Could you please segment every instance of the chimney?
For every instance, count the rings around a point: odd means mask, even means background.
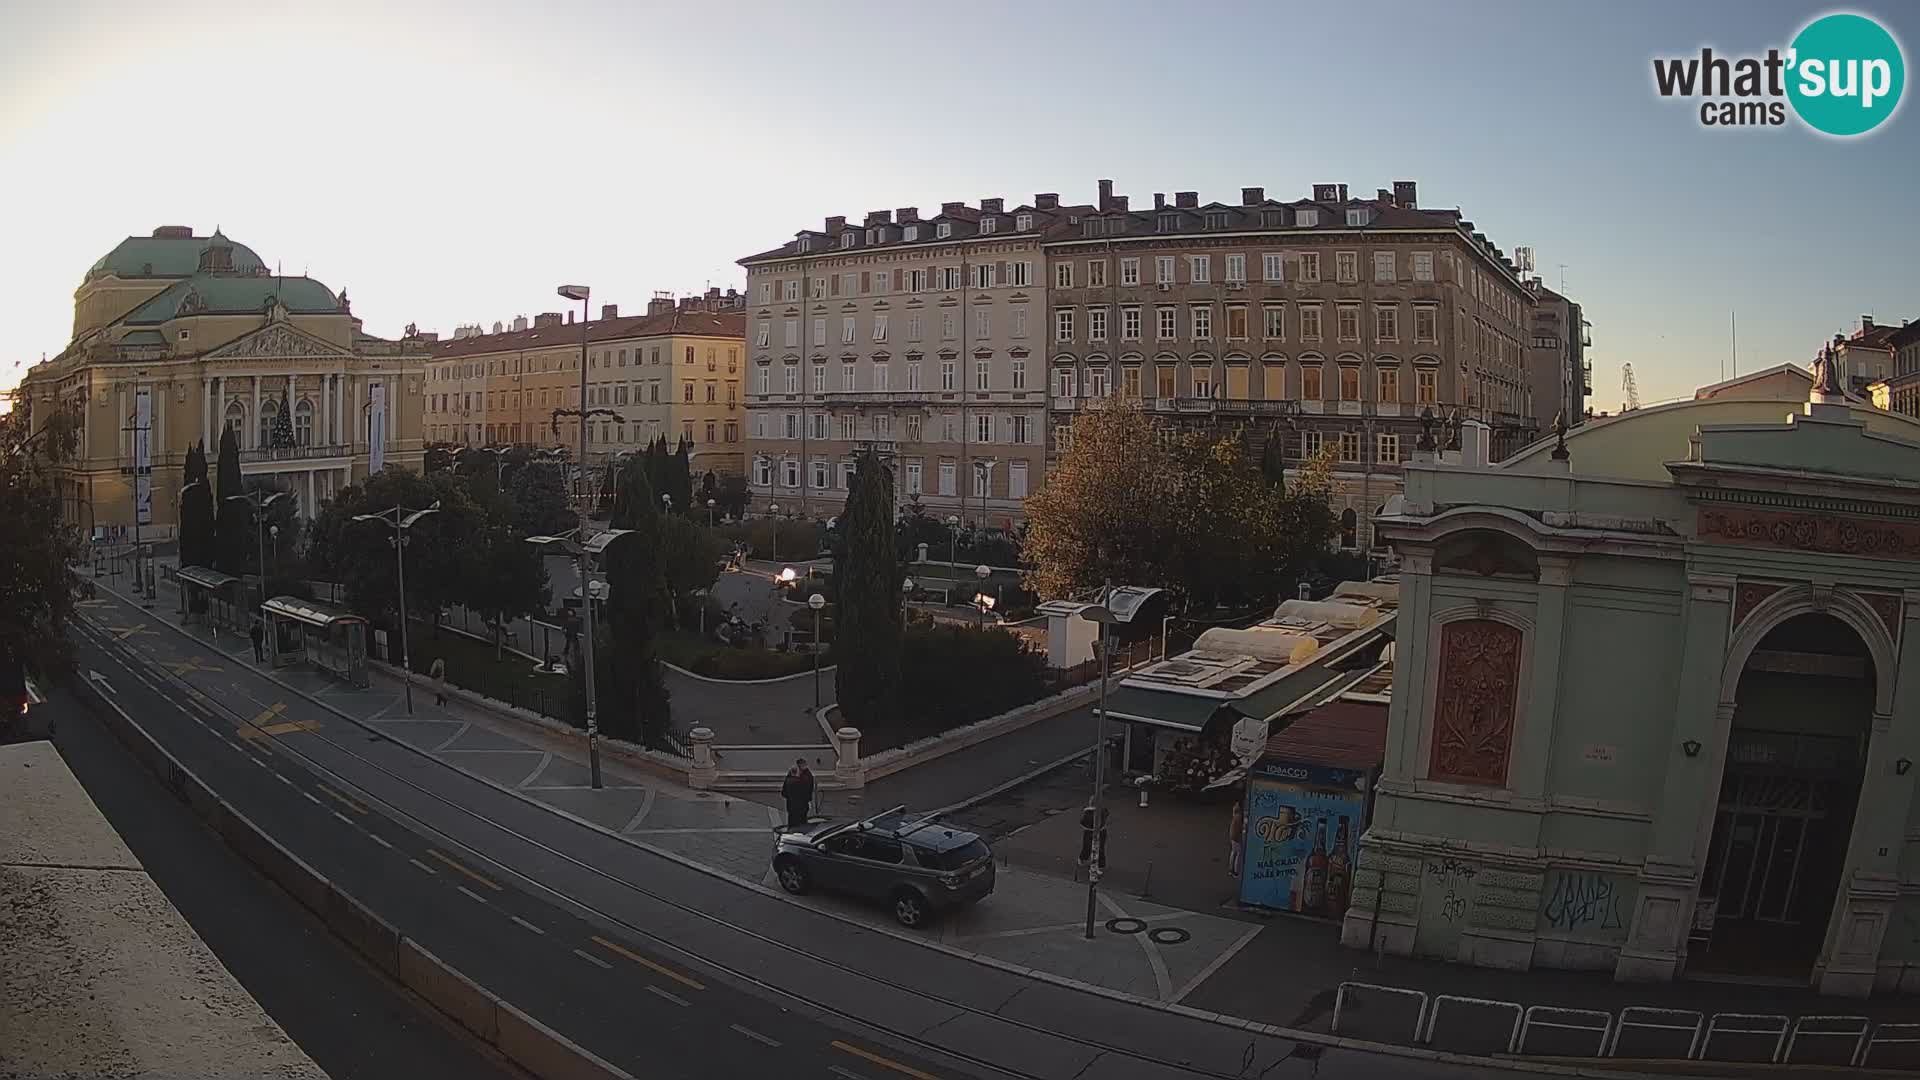
[[[1335,202],[1339,197],[1339,184],[1317,183],[1313,185],[1313,201],[1320,202]]]
[[[1417,209],[1417,183],[1413,181],[1395,181],[1393,185],[1394,201],[1398,206],[1409,209]]]
[[[618,314],[618,305],[606,304],[602,306],[600,318],[603,320],[611,320],[617,318]]]
[[[941,204],[941,215],[953,215],[967,208],[964,201],[959,202],[945,202]]]
[[[152,233],[153,238],[188,239],[193,238],[193,232],[191,226],[161,226],[155,228]]]
[[[1154,199],[1154,208],[1156,211],[1164,209],[1166,205],[1166,198],[1164,193],[1156,192],[1153,197]]]
[[[721,295],[721,290],[717,287],[709,287],[706,292],[705,297],[710,301],[717,301]]]
[[[566,324],[571,326],[574,322],[574,315],[571,309],[569,308],[566,313]]]
[[[1338,185],[1338,201],[1345,203],[1349,199],[1348,188],[1347,184],[1342,183]]]
[[[529,327],[528,321],[525,316],[516,316],[512,324],[513,331],[518,332],[526,331]]]
[[[920,221],[918,207],[903,207],[897,209],[895,213],[898,221],[903,224],[916,223]]]
[[[1260,187],[1242,187],[1242,204],[1246,206],[1257,205],[1265,201],[1264,189]]]
[[[1059,193],[1036,193],[1033,198],[1033,204],[1036,209],[1043,210],[1053,210],[1059,207]]]
[[[1860,332],[1863,334],[1870,332],[1875,329],[1874,316],[1870,313],[1866,313],[1859,316],[1860,328]]]
[[[648,304],[647,315],[651,316],[670,313],[675,309],[675,301],[672,291],[655,291]]]
[[[1099,193],[1098,210],[1105,211],[1111,209],[1113,200],[1113,181],[1109,179],[1103,179],[1098,182]]]
[[[994,198],[982,198],[981,203],[981,209],[982,213],[996,214],[1003,213],[1004,202],[1003,198],[996,197]]]
[[[839,232],[843,230],[846,224],[846,216],[830,216],[825,219],[825,232],[830,234],[830,238],[837,240]]]
[[[492,333],[497,335],[504,331],[504,327],[501,321],[496,320],[492,326]]]
[[[879,225],[887,225],[892,223],[892,215],[890,210],[876,210],[868,212],[865,219],[864,226],[870,228]]]
[[[562,317],[560,313],[554,312],[547,312],[536,315],[532,326],[536,329],[558,327],[562,324]],[[517,322],[523,322],[525,317],[521,317]]]
[[[1376,190],[1376,200],[1382,202],[1391,204],[1392,196],[1388,189],[1381,188]]]
[[[1197,208],[1197,191],[1175,192],[1175,205],[1179,208]]]
[[[1111,209],[1121,212],[1127,212],[1129,208],[1129,201],[1130,197],[1125,195],[1115,196],[1110,200],[1112,204]]]

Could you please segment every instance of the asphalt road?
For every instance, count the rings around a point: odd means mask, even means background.
[[[706,1077],[777,1071],[782,1077],[1018,1077],[1039,1080],[1190,1080],[1194,1077],[1321,1075],[1419,1080],[1487,1075],[1491,1071],[1381,1054],[1307,1046],[1064,987],[985,965],[726,881],[560,814],[350,722],[249,669],[209,655],[172,630],[141,621],[137,609],[94,607],[81,631],[81,664],[105,673],[119,705],[229,801],[332,881],[474,979],[592,1051],[643,1076]]]
[[[370,966],[294,899],[247,864],[135,759],[92,711],[98,704],[80,699],[87,691],[51,686],[43,708],[55,723],[54,743],[72,771],[166,896],[242,985],[333,1080],[372,1080],[401,1075],[429,1080],[504,1080],[525,1075]]]

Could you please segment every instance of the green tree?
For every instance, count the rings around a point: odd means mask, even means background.
[[[716,502],[716,512],[722,516],[733,517],[736,521],[743,518],[750,500],[750,491],[745,476],[733,475],[724,475],[719,478],[716,495],[712,496]]]
[[[51,672],[66,661],[70,648],[65,629],[74,609],[74,582],[67,567],[85,558],[83,539],[76,528],[62,519],[55,467],[71,455],[77,442],[78,419],[67,409],[56,408],[39,431],[31,431],[32,412],[24,408],[0,417],[0,663],[21,663],[36,671]]]
[[[506,624],[544,609],[548,599],[548,576],[538,553],[519,535],[507,528],[492,526],[481,530],[471,545],[473,573],[468,580],[463,601],[468,609],[480,615],[492,630],[498,659],[503,654],[503,631]]]
[[[692,444],[690,439],[683,435],[673,456],[668,461],[667,493],[671,496],[673,509],[682,515],[694,515],[694,509],[691,463]]]
[[[253,545],[251,508],[242,500],[231,497],[244,494],[244,482],[240,471],[238,442],[235,429],[230,427],[223,430],[219,446],[215,492],[215,531],[214,566],[222,572],[238,576],[245,574],[250,561]]]
[[[891,469],[870,450],[860,456],[846,504],[837,524],[842,541],[837,545],[834,574],[836,589],[836,692],[842,711],[854,725],[874,728],[897,721],[901,680],[901,573],[895,544],[893,514],[893,478]]]
[[[189,448],[183,478],[180,514],[179,555],[182,566],[212,567],[216,560],[214,494],[209,477],[204,442],[198,442]]]
[[[719,573],[719,564],[724,555],[724,545],[704,526],[683,515],[675,514],[662,517],[659,522],[659,558],[664,588],[669,599],[669,618],[674,626],[680,626],[684,617],[697,617],[697,598],[692,595],[697,591],[711,588]]]
[[[522,536],[556,535],[574,527],[577,519],[569,505],[563,479],[559,469],[537,464],[529,464],[516,470],[510,485],[512,509],[512,528]]]
[[[601,726],[611,735],[655,747],[670,730],[670,701],[657,651],[657,635],[664,619],[667,600],[661,558],[661,518],[643,459],[630,459],[622,470],[611,512],[610,527],[631,531],[608,546],[602,555],[608,589],[606,635],[595,651],[595,678]]]

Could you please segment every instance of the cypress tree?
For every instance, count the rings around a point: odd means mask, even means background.
[[[215,527],[215,549],[213,553],[215,566],[224,573],[240,575],[247,571],[253,547],[250,543],[252,526],[251,509],[246,502],[231,498],[244,494],[236,433],[229,427],[222,433],[217,468]]]
[[[902,618],[899,589],[902,578],[894,540],[892,471],[871,449],[860,456],[846,505],[838,524],[842,539],[835,557],[834,651],[837,700],[850,723],[869,728],[896,721],[900,695]]]
[[[214,561],[214,505],[203,442],[189,447],[183,479],[181,499],[179,553],[182,566],[211,567]]]
[[[601,723],[609,735],[656,746],[670,727],[670,702],[658,656],[656,638],[667,608],[659,555],[659,508],[643,462],[630,459],[621,473],[612,508],[610,527],[633,531],[610,545],[603,554],[608,592],[605,642],[596,649],[595,661]]]

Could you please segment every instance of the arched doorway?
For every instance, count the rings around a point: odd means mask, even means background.
[[[1699,971],[1806,978],[1818,957],[1843,869],[1862,781],[1874,709],[1876,672],[1867,646],[1855,630],[1831,614],[1805,613],[1785,620],[1768,632],[1749,656],[1740,680],[1700,897],[1711,918],[1699,921],[1687,966]]]

